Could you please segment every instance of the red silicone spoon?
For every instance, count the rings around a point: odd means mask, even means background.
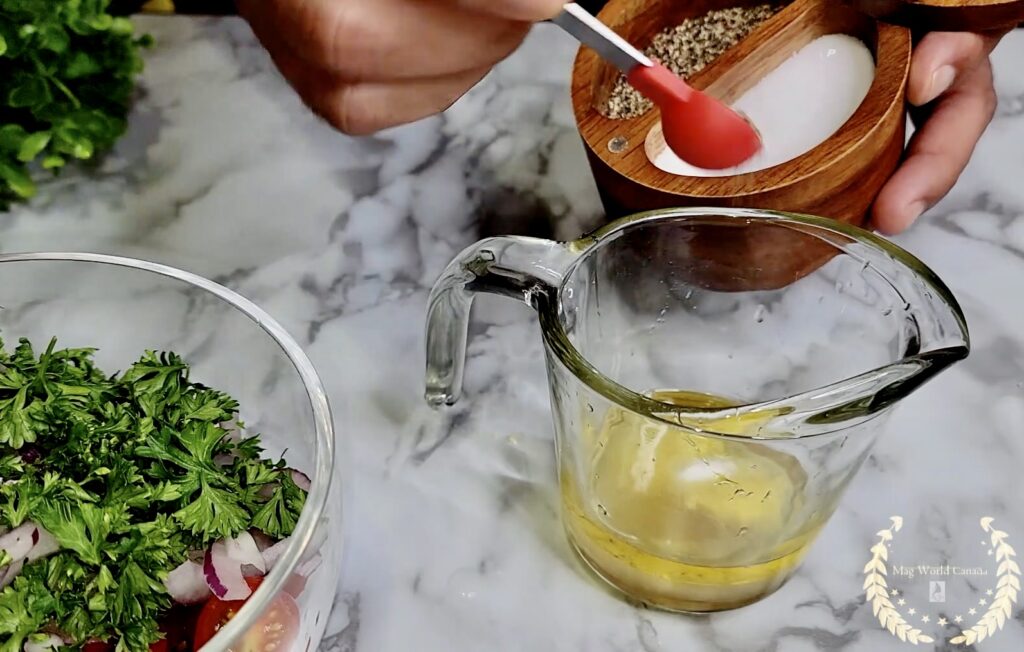
[[[742,164],[760,150],[761,140],[757,131],[744,117],[720,101],[692,88],[664,66],[654,62],[577,4],[567,3],[560,14],[552,20],[625,73],[629,83],[659,108],[666,143],[678,157],[693,165],[707,169],[723,169]]]

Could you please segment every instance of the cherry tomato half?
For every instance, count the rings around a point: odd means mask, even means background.
[[[151,652],[192,652],[193,640],[197,621],[201,606],[188,606],[176,605],[163,617],[160,628],[166,637],[163,641],[166,647],[159,650],[151,646]]]
[[[297,637],[300,623],[300,616],[297,604],[292,596],[285,592],[281,592],[275,597],[262,615],[236,643],[232,652],[266,652],[272,650],[286,652]],[[197,651],[218,633],[225,624],[234,617],[246,601],[223,601],[214,597],[207,601],[200,612],[195,632],[194,647]],[[255,591],[262,581],[260,577],[245,578],[251,589]]]

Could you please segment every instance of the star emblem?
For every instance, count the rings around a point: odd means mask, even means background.
[[[987,541],[984,539],[982,539],[981,542],[982,546],[987,545]]]
[[[986,591],[986,595],[991,596],[993,595],[993,591],[990,589]]]
[[[891,593],[892,596],[898,596],[900,593],[898,589],[893,589]]]
[[[960,615],[956,615],[953,622],[960,623],[963,621],[963,617]]]
[[[985,598],[981,598],[978,603],[980,604],[978,605],[984,605],[986,604],[986,600]]]
[[[941,626],[945,626],[949,623],[948,622],[945,617],[940,617],[936,623]]]
[[[911,608],[907,611],[910,615],[914,615],[916,613],[916,609],[915,608]]]
[[[904,599],[900,598],[897,602],[899,606],[903,606],[906,603]]]
[[[990,556],[993,554],[993,550],[989,549],[987,552],[987,555]]]
[[[970,608],[968,611],[969,615],[974,615],[976,614],[976,610],[974,608]]]
[[[930,618],[928,615],[924,615],[921,619],[922,622],[926,623],[930,622]]]

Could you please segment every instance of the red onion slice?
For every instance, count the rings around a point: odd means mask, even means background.
[[[291,537],[286,537],[263,551],[263,556],[265,563],[265,567],[268,572],[276,565],[286,550],[291,541]]]
[[[251,595],[252,591],[245,580],[239,563],[228,556],[224,542],[219,541],[212,544],[204,559],[203,570],[206,581],[213,594],[222,600],[230,601],[247,599]]]
[[[54,634],[50,634],[38,640],[33,640],[33,636],[28,638],[23,647],[24,652],[45,652],[59,648],[65,645],[65,641],[60,637]]]
[[[292,481],[301,489],[306,492],[309,492],[311,488],[311,479],[304,473],[295,469],[289,469]]]
[[[249,564],[245,564],[240,567],[244,578],[255,577],[263,577],[266,573],[258,568]]]
[[[31,562],[58,552],[60,550],[60,546],[56,539],[46,530],[41,527],[36,527],[33,537],[34,544],[26,556],[26,562]]]
[[[51,534],[31,521],[27,521],[20,526],[0,537],[0,551],[6,552],[12,559],[11,567],[17,562],[28,563],[55,553],[60,550],[59,544]],[[8,584],[17,573],[4,573],[0,570]]]
[[[190,605],[202,602],[209,598],[212,593],[204,575],[203,565],[190,560],[186,561],[170,572],[165,581],[165,587],[172,598],[177,604]]]
[[[25,523],[6,534],[0,537],[0,549],[7,553],[14,561],[24,560],[38,540],[38,528],[34,523],[26,522]]]
[[[236,537],[224,540],[225,549],[229,558],[237,562],[240,566],[251,565],[257,569],[262,573],[266,573],[266,566],[262,555],[252,535],[247,532],[242,532]]]

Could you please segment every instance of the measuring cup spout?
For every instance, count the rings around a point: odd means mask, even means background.
[[[874,243],[867,241],[849,245],[847,251],[864,261],[864,265],[874,267],[888,283],[901,303],[893,306],[901,344],[900,358],[894,363],[858,378],[843,382],[853,395],[845,406],[862,405],[873,413],[892,405],[904,398],[953,364],[967,357],[970,350],[969,330],[962,309],[945,283],[919,261],[904,256],[902,261],[892,254],[898,250],[890,243],[878,237]],[[869,389],[869,396],[860,397],[861,391],[853,389],[861,385]]]
[[[883,313],[887,318],[886,328],[895,331],[892,341],[898,350],[894,351],[893,362],[843,380],[786,398],[747,407],[754,412],[778,415],[769,431],[789,437],[819,434],[855,425],[890,408],[958,361],[968,357],[970,350],[969,330],[962,309],[947,286],[920,262],[905,256],[900,259],[892,253],[899,253],[892,244],[876,236],[864,234],[862,241],[846,243],[841,247],[860,264],[863,271],[874,270],[891,294],[892,301]]]
[[[968,357],[970,349],[970,338],[965,318],[957,302],[941,282],[938,291],[932,289],[924,290],[922,285],[916,284],[917,296],[911,297],[905,305],[904,329],[911,333],[902,360],[878,372],[879,379],[889,378],[894,370],[907,370],[884,383],[875,394],[873,402],[877,410],[886,407],[904,398],[953,364]]]
[[[434,407],[454,404],[461,394],[468,328],[472,300],[477,292],[493,293],[521,300],[535,308],[544,300],[553,300],[565,272],[577,255],[570,246],[544,239],[511,236],[485,239],[469,247],[450,263],[434,287],[429,298],[426,334],[426,401]]]

